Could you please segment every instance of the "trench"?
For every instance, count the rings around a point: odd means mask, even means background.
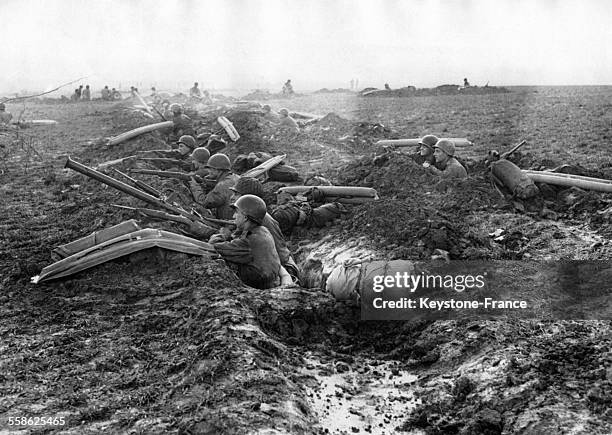
[[[389,354],[397,345],[398,341],[408,341],[406,334],[412,328],[406,324],[402,329],[389,322],[360,322],[360,305],[354,301],[334,301],[328,295],[330,303],[314,305],[305,309],[297,308],[293,310],[272,312],[264,310],[259,312],[259,325],[264,333],[292,349],[293,354],[299,355],[292,380],[301,387],[302,399],[308,406],[310,415],[314,418],[313,432],[323,434],[349,434],[356,433],[389,434],[397,432],[420,401],[413,393],[418,376],[405,358],[391,358]],[[382,253],[371,247],[369,241],[364,238],[340,240],[330,235],[316,241],[302,239],[295,253],[295,258],[305,275],[309,275],[311,291],[317,291],[334,267],[351,258],[358,258],[364,260],[381,258]],[[403,432],[413,434],[425,433],[418,431]]]

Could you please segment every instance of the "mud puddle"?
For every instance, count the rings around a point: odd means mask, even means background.
[[[311,408],[318,419],[318,423],[315,428],[319,433],[342,434],[362,433],[379,434],[392,434],[402,425],[408,414],[421,402],[413,395],[413,388],[418,376],[402,369],[398,361],[382,361],[373,359],[348,357],[350,364],[343,361],[325,362],[325,358],[309,351],[304,357],[305,366],[299,370],[304,379],[306,396]],[[407,432],[411,434],[419,434],[424,432]]]

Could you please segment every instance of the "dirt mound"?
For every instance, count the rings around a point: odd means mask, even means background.
[[[438,324],[421,333],[421,338],[427,340],[435,328],[445,328],[448,336],[444,338],[436,334],[438,341],[434,347],[452,358],[440,371],[454,374],[442,382],[428,378],[421,378],[417,393],[422,401],[400,430],[423,429],[430,433],[548,433],[557,431],[560,426],[577,433],[599,433],[609,420],[610,382],[607,378],[605,367],[609,362],[610,337],[605,337],[607,328],[601,328],[596,324],[561,322],[551,324],[474,322],[470,324]],[[464,362],[465,356],[470,354],[485,341],[494,343],[487,353]],[[559,390],[565,391],[563,402],[557,403]],[[576,409],[588,409],[588,418]],[[535,330],[544,328],[545,335],[538,334]],[[451,340],[462,344],[454,347]],[[578,375],[567,379],[570,373]]]
[[[388,200],[384,199],[379,201],[366,204],[355,208],[351,216],[343,222],[343,237],[368,237],[376,248],[390,251],[390,258],[409,259],[429,259],[438,249],[448,252],[451,258],[465,258],[468,254],[473,257],[475,248],[488,248],[488,239],[471,234],[468,227],[456,219],[429,206],[408,200],[402,201]]]

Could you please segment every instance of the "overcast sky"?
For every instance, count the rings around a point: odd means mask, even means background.
[[[203,88],[215,89],[234,88],[244,89],[265,88],[278,91],[286,79],[291,78],[296,91],[343,87],[348,88],[351,78],[359,79],[359,87],[382,87],[386,81],[393,87],[409,86],[426,87],[449,83],[460,84],[465,76],[476,85],[565,85],[612,84],[612,1],[604,0],[455,0],[214,0],[0,0],[0,37],[1,91],[44,90],[85,75],[94,88],[104,85],[127,88],[132,84],[139,84],[141,90],[154,85],[171,91],[198,80]]]

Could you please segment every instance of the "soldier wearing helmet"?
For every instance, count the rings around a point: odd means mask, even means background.
[[[428,164],[427,162],[422,165],[426,167],[433,173],[440,176],[444,179],[462,179],[467,178],[467,171],[455,157],[455,146],[453,142],[447,139],[439,139],[434,148],[434,156],[438,167]]]
[[[280,121],[280,125],[282,129],[292,132],[299,133],[299,127],[296,121],[290,116],[289,117],[289,112],[287,108],[283,108],[279,110]]]
[[[298,280],[299,278],[299,270],[291,254],[278,223],[267,211],[262,221],[262,225],[269,231],[273,238],[277,253],[282,264],[289,273]],[[234,203],[240,198],[245,195],[254,195],[263,199],[264,190],[262,182],[256,178],[242,176],[231,189],[233,194],[230,202]]]
[[[276,251],[272,235],[262,224],[267,212],[265,202],[259,197],[252,195],[244,195],[235,202],[235,218],[237,230],[232,240],[226,241],[223,235],[213,235],[209,241],[220,255],[229,263],[237,269],[238,275],[243,282],[255,288],[266,289],[278,286],[282,284],[291,284],[292,282],[287,272],[281,264],[279,257]]]
[[[6,108],[5,103],[0,103],[0,125],[6,126],[10,125],[12,118],[13,117],[11,113],[6,111]]]
[[[191,158],[194,163],[194,168],[195,166],[196,170],[205,169],[209,159],[210,159],[210,153],[208,149],[204,147],[196,147],[191,154]],[[208,174],[208,170],[206,170],[206,174]]]
[[[411,156],[418,164],[422,164],[426,162],[431,165],[435,164],[434,150],[435,151],[434,147],[439,139],[434,135],[426,135],[420,139],[419,144],[419,149],[417,154]]]
[[[214,183],[212,190],[206,195],[200,194],[195,196],[195,200],[206,208],[214,210],[215,217],[219,219],[231,219],[233,215],[233,210],[231,207],[231,202],[232,192],[229,187],[233,187],[238,180],[239,176],[231,172],[231,164],[226,154],[216,154],[211,156],[206,166],[210,174],[206,177],[206,181]]]
[[[266,104],[262,106],[263,110],[263,117],[269,121],[275,123],[276,123],[280,122],[280,118],[278,114],[272,111],[271,106],[267,104]]]
[[[193,128],[192,121],[188,116],[183,113],[183,108],[180,104],[174,103],[170,105],[170,109],[173,115],[171,120],[172,120],[174,124],[170,136],[170,141],[174,141],[184,135],[196,136],[195,131]]]
[[[193,136],[187,135],[182,135],[176,142],[176,149],[168,150],[152,150],[143,152],[149,154],[155,154],[156,157],[169,158],[180,160],[187,160],[187,159],[195,149],[197,145],[196,141]]]
[[[193,198],[197,199],[199,198],[204,199],[206,195],[205,193],[212,189],[216,183],[208,177],[210,174],[207,165],[210,158],[210,154],[207,148],[203,147],[196,147],[190,155],[192,161],[193,169],[189,183],[189,187]]]
[[[189,158],[192,153],[197,146],[195,139],[192,136],[186,135],[181,136],[177,142],[177,149],[167,150],[150,150],[137,153],[139,157],[150,157],[167,159],[166,161],[160,162],[151,161],[148,163],[162,169],[167,169],[174,166],[182,170],[191,172],[197,170],[196,165]]]

